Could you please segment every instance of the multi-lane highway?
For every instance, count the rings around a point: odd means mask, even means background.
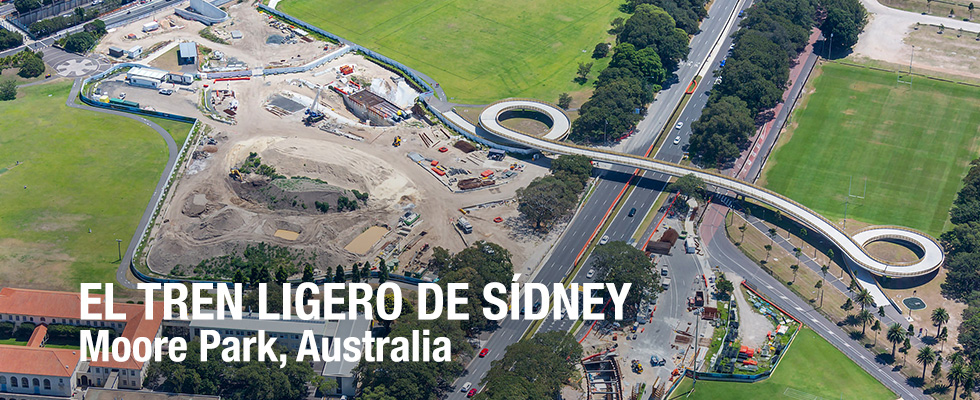
[[[719,38],[727,41],[734,24],[729,24],[731,18],[737,15],[736,6],[743,10],[749,3],[745,0],[719,0],[714,2],[707,17],[701,24],[701,32],[692,39],[688,61],[681,64],[676,73],[676,82],[660,92],[647,111],[647,116],[639,125],[635,134],[617,146],[617,150],[640,155],[646,154],[682,98],[688,84],[695,76]],[[594,192],[572,220],[546,260],[539,268],[532,281],[546,283],[559,282],[570,272],[579,253],[593,235],[632,175],[635,169],[606,165],[604,169],[600,169]],[[623,211],[635,207],[641,211],[631,218],[624,212],[611,216],[613,223],[607,233],[611,240],[628,240],[639,226],[647,209],[651,209],[667,177],[656,174],[646,174],[636,181],[637,185],[623,206]],[[487,357],[474,359],[456,382],[455,388],[470,381],[476,388],[489,369],[491,362],[501,357],[507,346],[517,341],[530,325],[531,321],[517,321],[505,320],[484,345],[491,350]],[[672,138],[659,150],[655,152],[658,159],[674,162],[680,161],[684,153],[683,146],[671,144]],[[565,320],[558,324],[549,324],[549,328],[569,330],[574,322]],[[583,268],[575,278],[575,282],[584,282],[587,268]],[[449,395],[449,399],[463,399],[466,395],[460,391]]]

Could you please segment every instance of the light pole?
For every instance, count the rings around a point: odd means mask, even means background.
[[[827,51],[827,58],[829,61],[830,57],[831,49],[832,45],[833,33],[831,33],[829,38],[830,40]]]
[[[120,239],[116,239],[117,243],[118,259],[120,261],[122,260],[121,253],[121,244],[122,240]]]

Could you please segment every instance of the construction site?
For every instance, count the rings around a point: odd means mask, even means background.
[[[225,44],[202,38],[203,24],[173,16],[156,19],[160,26],[145,33],[140,27],[145,21],[114,30],[96,51],[112,52],[119,61],[140,65],[117,70],[85,87],[89,95],[104,102],[196,118],[204,125],[191,139],[187,160],[179,166],[175,181],[153,226],[139,262],[157,274],[193,278],[194,267],[207,260],[242,252],[246,246],[262,243],[305,252],[319,271],[366,261],[375,267],[381,258],[398,274],[422,278],[435,277],[426,268],[434,246],[456,252],[479,240],[493,241],[513,251],[515,266],[527,275],[540,263],[559,233],[544,234],[529,229],[516,209],[515,191],[548,171],[547,158],[532,164],[470,142],[427,117],[415,102],[420,92],[410,82],[366,58],[273,19],[244,4],[229,6],[230,20],[209,27],[205,36],[217,35]],[[121,52],[139,46],[146,50]]]

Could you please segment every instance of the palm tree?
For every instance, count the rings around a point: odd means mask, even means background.
[[[938,326],[937,331],[937,336],[938,336],[942,326],[944,323],[948,322],[949,318],[949,314],[945,309],[940,307],[933,310],[931,316],[931,321]]]
[[[771,240],[771,244],[774,243],[774,237],[775,237],[777,232],[775,228],[770,228],[768,231],[768,235],[770,236]]]
[[[790,266],[790,267],[793,272],[794,278],[793,277],[793,282],[794,284],[797,276],[797,273],[800,267],[798,264],[794,264]]]
[[[801,247],[802,247],[808,232],[806,228],[801,228],[800,232],[801,238]]]
[[[873,297],[867,289],[862,288],[858,293],[855,298],[856,302],[860,305],[863,311],[867,306],[874,306],[875,302]]]
[[[746,224],[742,224],[742,225],[738,227],[739,231],[741,232],[741,236],[740,243],[743,242],[744,242],[744,237],[747,226]]]
[[[815,285],[815,288],[820,289],[820,303],[819,307],[822,308],[823,296],[823,280],[819,280]]]
[[[974,3],[972,2],[968,4],[968,9],[970,13],[970,18],[972,21],[972,16],[974,9]]]
[[[862,322],[862,336],[864,336],[866,331],[866,327],[867,323],[873,321],[874,317],[869,311],[865,310],[861,310],[857,316],[858,320]]]
[[[834,257],[834,252],[832,248],[828,248],[827,253],[826,251],[829,260],[828,263],[832,261]]]
[[[922,381],[925,382],[925,375],[929,364],[935,361],[936,355],[932,348],[928,346],[920,349],[917,355],[916,360],[923,364],[923,370]]]
[[[765,250],[767,251],[765,260],[767,263],[768,259],[768,258],[772,249],[772,245],[770,244],[768,244],[764,246]]]
[[[826,277],[827,271],[828,273],[830,266],[825,264],[821,266],[821,272],[824,278]]]
[[[885,310],[883,306],[880,306],[878,310],[878,315],[880,318],[884,318],[886,314],[885,315]]]
[[[962,362],[958,362],[953,364],[947,374],[947,379],[950,384],[954,386],[954,392],[953,399],[957,399],[958,388],[960,384],[965,382],[968,378],[969,373],[967,369],[962,365]]]
[[[875,333],[875,340],[873,346],[873,347],[876,346],[877,342],[878,333],[881,329],[881,325],[879,320],[875,319],[873,324],[871,328]]]
[[[794,256],[799,260],[803,254],[801,248],[797,247],[793,249],[794,251]]]
[[[942,369],[943,359],[941,355],[937,353],[936,358],[931,374],[934,380],[937,384],[939,379],[942,375]]]
[[[889,326],[888,331],[886,335],[886,339],[893,344],[892,357],[894,359],[897,344],[906,340],[905,331],[898,323],[894,323]]]

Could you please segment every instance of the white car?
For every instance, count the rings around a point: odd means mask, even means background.
[[[606,235],[602,237],[599,242],[600,245],[604,245],[604,244],[608,243],[609,239],[608,235]]]
[[[587,279],[591,279],[594,276],[595,272],[594,268],[592,269],[590,269],[587,274]]]
[[[460,393],[461,392],[467,392],[470,388],[472,386],[471,382],[465,382],[461,387]]]
[[[715,79],[714,84],[720,84],[722,82],[722,78],[720,77],[719,77]]]
[[[676,136],[674,140],[673,139],[673,144],[675,145],[679,144],[681,138],[679,137],[681,136]]]
[[[683,122],[679,122],[675,125],[675,129],[679,129],[678,130],[682,128],[684,124]]]

